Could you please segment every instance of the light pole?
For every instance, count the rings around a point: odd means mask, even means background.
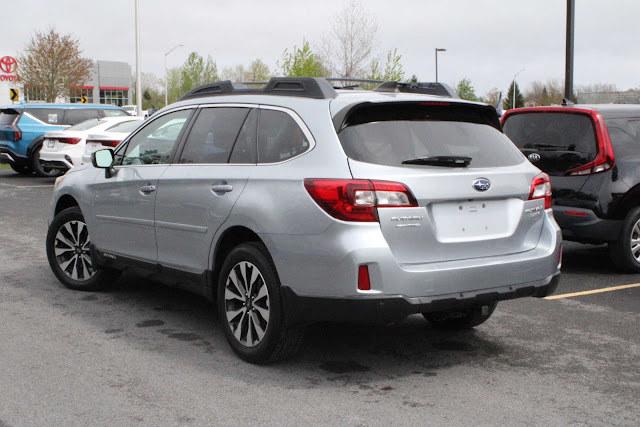
[[[435,82],[438,82],[438,52],[446,52],[446,49],[444,48],[435,48]]]
[[[174,47],[165,53],[164,57],[164,62],[165,70],[164,68],[165,74],[165,106],[168,105],[168,86],[167,65],[167,56],[176,49],[183,46],[184,45],[180,44]]]
[[[512,102],[512,108],[515,109],[516,88],[516,78],[521,72],[525,71],[525,68],[524,68],[518,72],[515,75],[514,73],[513,83]]]
[[[141,79],[140,56],[140,41],[139,18],[139,0],[135,0],[135,19],[136,41],[136,94],[137,116],[142,116],[142,106]]]

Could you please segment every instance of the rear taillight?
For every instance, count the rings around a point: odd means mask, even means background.
[[[61,143],[68,144],[77,144],[83,139],[79,138],[64,137],[60,137],[58,138],[48,138],[50,139]]]
[[[542,173],[533,178],[531,184],[529,196],[528,200],[544,199],[544,209],[551,209],[551,197],[552,193],[551,188],[551,183],[549,177],[546,173]]]
[[[330,215],[337,219],[348,221],[378,222],[377,208],[392,207],[417,207],[417,201],[411,192],[405,185],[395,182],[367,180],[308,179],[304,180],[305,187],[315,202]]]
[[[87,140],[86,142],[87,144],[92,143],[101,144],[102,146],[109,147],[116,147],[120,142],[120,140]]]
[[[593,161],[569,171],[565,174],[571,176],[589,175],[607,171],[613,168],[615,161],[614,153],[610,137],[603,118],[599,112],[595,111],[591,111],[591,116],[596,135],[597,145],[597,154]]]
[[[22,133],[20,129],[15,125],[11,125],[10,128],[12,129],[13,133],[13,138],[15,142],[19,141],[22,137]]]

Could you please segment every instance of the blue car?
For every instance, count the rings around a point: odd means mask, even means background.
[[[45,133],[49,131],[60,130],[89,119],[116,116],[128,116],[128,113],[119,107],[113,105],[91,104],[46,104],[22,104],[4,107],[0,108],[0,163],[8,163],[12,169],[21,174],[31,174],[35,172],[38,176],[49,177],[61,175],[63,171],[58,169],[48,168],[39,162],[39,152],[43,142]]]

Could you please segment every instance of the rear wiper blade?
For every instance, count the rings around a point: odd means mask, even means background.
[[[472,159],[471,157],[457,156],[432,156],[430,157],[424,157],[406,160],[402,161],[402,165],[403,164],[427,165],[432,166],[457,167],[467,167],[470,163]]]
[[[536,148],[543,149],[557,149],[561,150],[565,147],[561,145],[547,144],[534,144],[532,145]]]

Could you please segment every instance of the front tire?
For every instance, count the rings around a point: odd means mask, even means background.
[[[52,270],[61,283],[68,288],[81,291],[93,291],[105,289],[116,279],[117,275],[114,271],[97,267],[92,259],[89,249],[90,241],[89,233],[80,208],[76,206],[68,208],[57,214],[49,227],[46,242],[47,257]]]
[[[441,329],[452,330],[461,330],[470,329],[483,323],[491,317],[497,305],[497,301],[492,303],[474,306],[465,310],[455,311],[431,312],[423,313],[423,316],[434,326]]]
[[[218,283],[217,299],[219,318],[226,337],[234,352],[242,359],[251,363],[260,364],[269,363],[290,357],[297,352],[303,341],[304,331],[303,327],[287,327],[284,323],[280,293],[280,282],[271,257],[266,248],[261,243],[252,242],[239,245],[230,252],[223,263]]]
[[[630,210],[625,217],[616,242],[610,242],[608,246],[611,259],[614,264],[620,269],[627,272],[636,273],[640,273],[640,206]]]

